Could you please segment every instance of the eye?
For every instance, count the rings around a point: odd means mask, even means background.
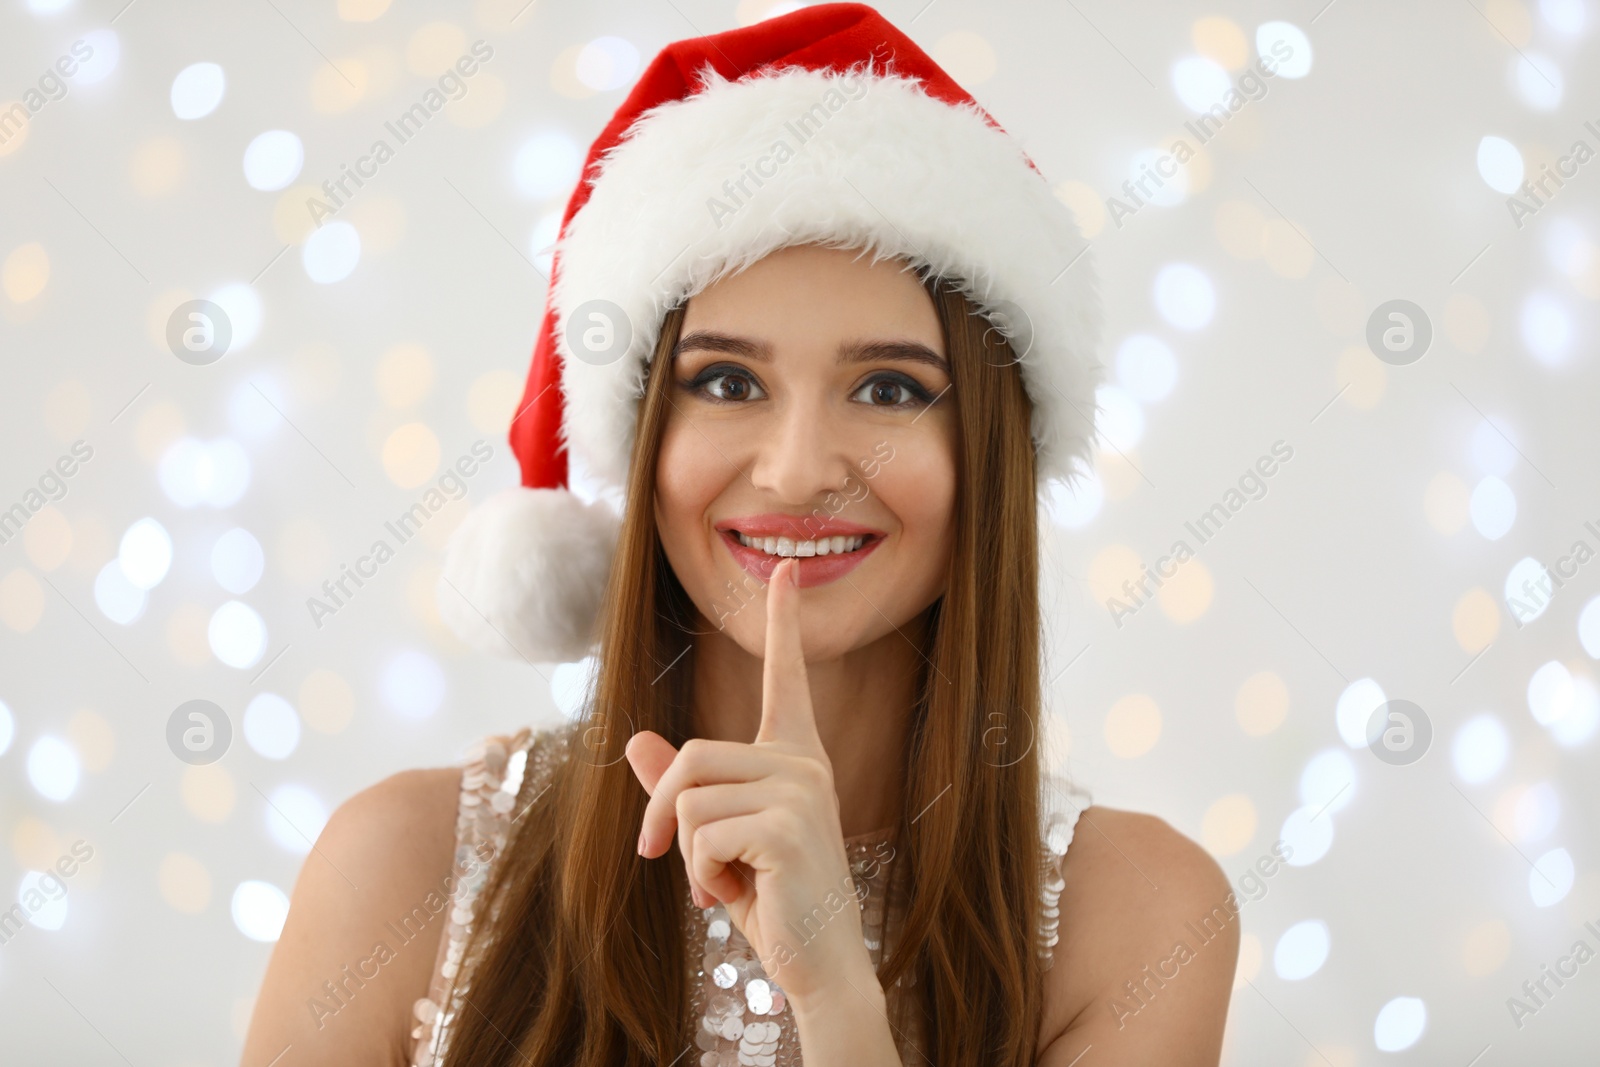
[[[710,401],[720,403],[736,403],[763,398],[765,395],[755,378],[742,368],[727,364],[717,364],[706,368],[689,381],[682,383],[684,388]]]
[[[916,380],[902,374],[884,373],[873,377],[858,390],[854,397],[871,406],[892,409],[899,409],[923,405],[931,402],[933,398]]]

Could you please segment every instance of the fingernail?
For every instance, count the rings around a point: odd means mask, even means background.
[[[642,831],[638,839],[637,850],[639,855],[643,856],[645,852],[645,836]]]

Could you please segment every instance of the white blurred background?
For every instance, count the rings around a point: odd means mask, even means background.
[[[1034,5],[915,0],[880,7],[1015,133],[1092,238],[1108,309],[1102,457],[1092,483],[1045,515],[1051,758],[1105,804],[1156,812],[1209,848],[1249,900],[1224,1060],[1230,1064],[1574,1064],[1594,1062],[1600,962],[1574,962],[1576,941],[1600,953],[1600,688],[1600,372],[1594,355],[1600,293],[1600,12],[1593,0],[1485,0],[1404,6],[1367,0]],[[443,540],[471,503],[518,478],[505,438],[542,310],[549,247],[583,154],[652,55],[668,41],[750,23],[795,6],[758,0],[586,4],[497,0],[391,8],[388,1],[7,0],[0,16],[0,510],[21,506],[0,550],[0,912],[18,903],[27,924],[0,932],[0,1026],[8,1062],[232,1064],[307,843],[341,801],[394,770],[452,761],[474,737],[569,715],[585,666],[488,662],[441,627],[433,595]],[[306,601],[339,575],[478,443],[491,459],[335,613],[313,620]],[[168,322],[191,299],[221,307],[232,334],[220,360],[175,357]],[[386,130],[480,40],[492,53],[411,140]],[[306,200],[359,164],[370,177],[316,230]],[[1384,360],[1368,342],[1368,319],[1396,299],[1412,305],[1397,329]],[[1368,721],[1404,710],[1412,733],[1369,748]],[[1241,880],[1282,838],[1294,856],[1258,882]],[[1278,44],[1291,57],[1258,82],[1247,71]],[[183,713],[196,699],[216,705],[213,734]],[[1190,526],[1216,504],[1227,521],[1198,537]],[[380,137],[398,148],[379,165],[358,163]],[[1171,576],[1130,597],[1144,566]],[[1193,122],[1221,101],[1202,147]],[[1147,167],[1170,175],[1130,198]]]

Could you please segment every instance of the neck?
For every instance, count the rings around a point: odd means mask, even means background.
[[[896,631],[834,659],[806,662],[806,670],[818,733],[832,765],[843,838],[892,827],[898,819],[904,787],[904,747],[919,680],[926,666],[923,651],[927,614]],[[709,624],[695,637],[691,700],[693,736],[751,744],[756,737],[762,714],[763,661]]]

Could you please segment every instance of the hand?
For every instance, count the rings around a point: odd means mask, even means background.
[[[768,583],[762,718],[753,744],[690,738],[679,751],[655,732],[643,731],[631,738],[625,753],[650,797],[643,820],[639,853],[652,859],[669,848],[674,827],[697,905],[706,907],[720,900],[756,955],[768,977],[777,981],[796,1008],[836,983],[873,971],[862,938],[859,908],[844,846],[831,765],[816,728],[802,650],[795,560],[781,561]]]

